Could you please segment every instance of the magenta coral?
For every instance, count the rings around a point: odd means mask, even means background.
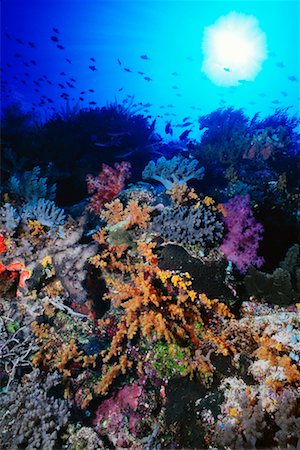
[[[99,214],[104,204],[109,202],[115,198],[124,187],[125,180],[130,177],[130,173],[131,163],[122,161],[121,163],[115,163],[113,168],[105,164],[102,164],[102,170],[97,177],[88,174],[86,178],[87,182],[88,193],[92,195],[89,202],[88,209],[96,214]]]
[[[127,448],[126,441],[126,434],[127,436],[126,428],[128,427],[129,431],[135,436],[137,433],[137,426],[143,419],[142,415],[137,412],[140,397],[142,396],[142,387],[137,383],[133,383],[133,384],[125,386],[117,392],[119,393],[103,401],[96,411],[96,418],[94,422],[97,431],[101,433],[101,430],[105,429],[110,434],[117,434],[117,442],[118,446],[125,447]]]
[[[251,265],[259,267],[263,264],[264,260],[262,257],[257,256],[259,244],[262,238],[263,226],[257,222],[249,205],[250,199],[250,195],[245,196],[236,196],[229,200],[224,206],[227,214],[224,220],[228,228],[228,232],[220,248],[228,260],[235,264],[238,270],[242,273],[246,273],[248,269]]]

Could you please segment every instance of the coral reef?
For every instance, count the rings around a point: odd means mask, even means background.
[[[43,124],[36,125],[31,114],[23,115],[18,107],[9,109],[4,119],[4,144],[12,146],[4,151],[3,179],[0,215],[0,447],[4,449],[105,449],[126,448],[149,450],[167,448],[298,448],[300,443],[299,402],[300,371],[299,294],[299,247],[297,243],[299,191],[296,166],[299,138],[296,128],[299,121],[280,111],[263,120],[256,116],[251,120],[240,110],[228,108],[200,117],[201,141],[163,142],[155,132],[155,120],[150,124],[131,100],[126,103],[86,110],[70,104]],[[132,183],[125,187],[131,171]],[[142,170],[147,183],[140,181]]]
[[[48,395],[52,387],[59,383],[59,378],[57,373],[49,375],[42,382],[40,371],[35,369],[31,374],[26,376],[23,383],[16,386],[1,398],[1,417],[0,419],[1,431],[0,441],[3,448],[16,448],[37,449],[41,448],[50,450],[56,448],[59,433],[63,427],[67,426],[69,414],[67,405],[65,401]]]

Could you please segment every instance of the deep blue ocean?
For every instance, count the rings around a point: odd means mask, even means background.
[[[146,116],[157,119],[156,128],[162,135],[166,123],[170,121],[175,135],[180,135],[183,118],[188,117],[188,122],[192,122],[190,137],[198,137],[197,117],[217,108],[231,106],[242,109],[251,116],[258,112],[264,117],[279,107],[289,107],[291,115],[299,111],[299,44],[299,4],[298,0],[284,1],[160,1],[40,0],[1,0],[1,41],[2,107],[12,101],[19,100],[24,108],[41,114],[42,120],[57,111],[67,101],[72,105],[77,103],[84,108],[100,107],[116,99],[118,103],[132,105]],[[253,48],[249,51],[243,47],[230,50],[234,45],[222,32],[222,27],[226,27],[226,21],[237,34],[232,40],[248,39]],[[216,58],[214,52],[215,44],[208,44],[209,50],[203,48],[206,29],[213,26],[221,27]],[[213,69],[221,72],[217,80],[208,76],[203,67],[206,58],[212,58],[219,66]],[[235,75],[240,63],[246,69],[239,77]],[[235,12],[237,18],[232,22],[230,18]],[[226,67],[236,61],[234,68]]]

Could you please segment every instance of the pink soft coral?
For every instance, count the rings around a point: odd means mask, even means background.
[[[118,446],[125,447],[127,448],[127,440],[129,437],[127,427],[134,437],[137,433],[137,425],[143,420],[141,414],[137,412],[139,401],[143,391],[141,386],[137,383],[132,383],[134,384],[124,386],[117,394],[103,401],[98,408],[96,412],[96,418],[94,422],[97,431],[100,432],[105,430],[109,436],[116,435]]]
[[[131,163],[122,161],[121,163],[115,163],[113,168],[105,164],[102,164],[102,170],[99,175],[95,177],[89,174],[86,178],[87,182],[88,193],[93,194],[90,199],[88,209],[98,215],[104,204],[114,199],[124,187],[125,179],[130,178],[130,173]]]
[[[236,196],[229,200],[224,206],[227,214],[225,218],[225,222],[228,228],[228,232],[220,248],[228,260],[232,261],[241,273],[246,273],[251,264],[259,268],[265,260],[257,255],[259,244],[262,238],[263,226],[257,222],[249,205],[250,199],[250,195],[246,196]]]

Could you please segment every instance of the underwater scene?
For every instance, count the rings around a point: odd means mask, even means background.
[[[195,0],[1,0],[1,62],[0,313],[0,450],[87,450],[107,449],[160,450],[300,449],[300,185],[300,86],[300,8],[298,0],[215,1]]]

